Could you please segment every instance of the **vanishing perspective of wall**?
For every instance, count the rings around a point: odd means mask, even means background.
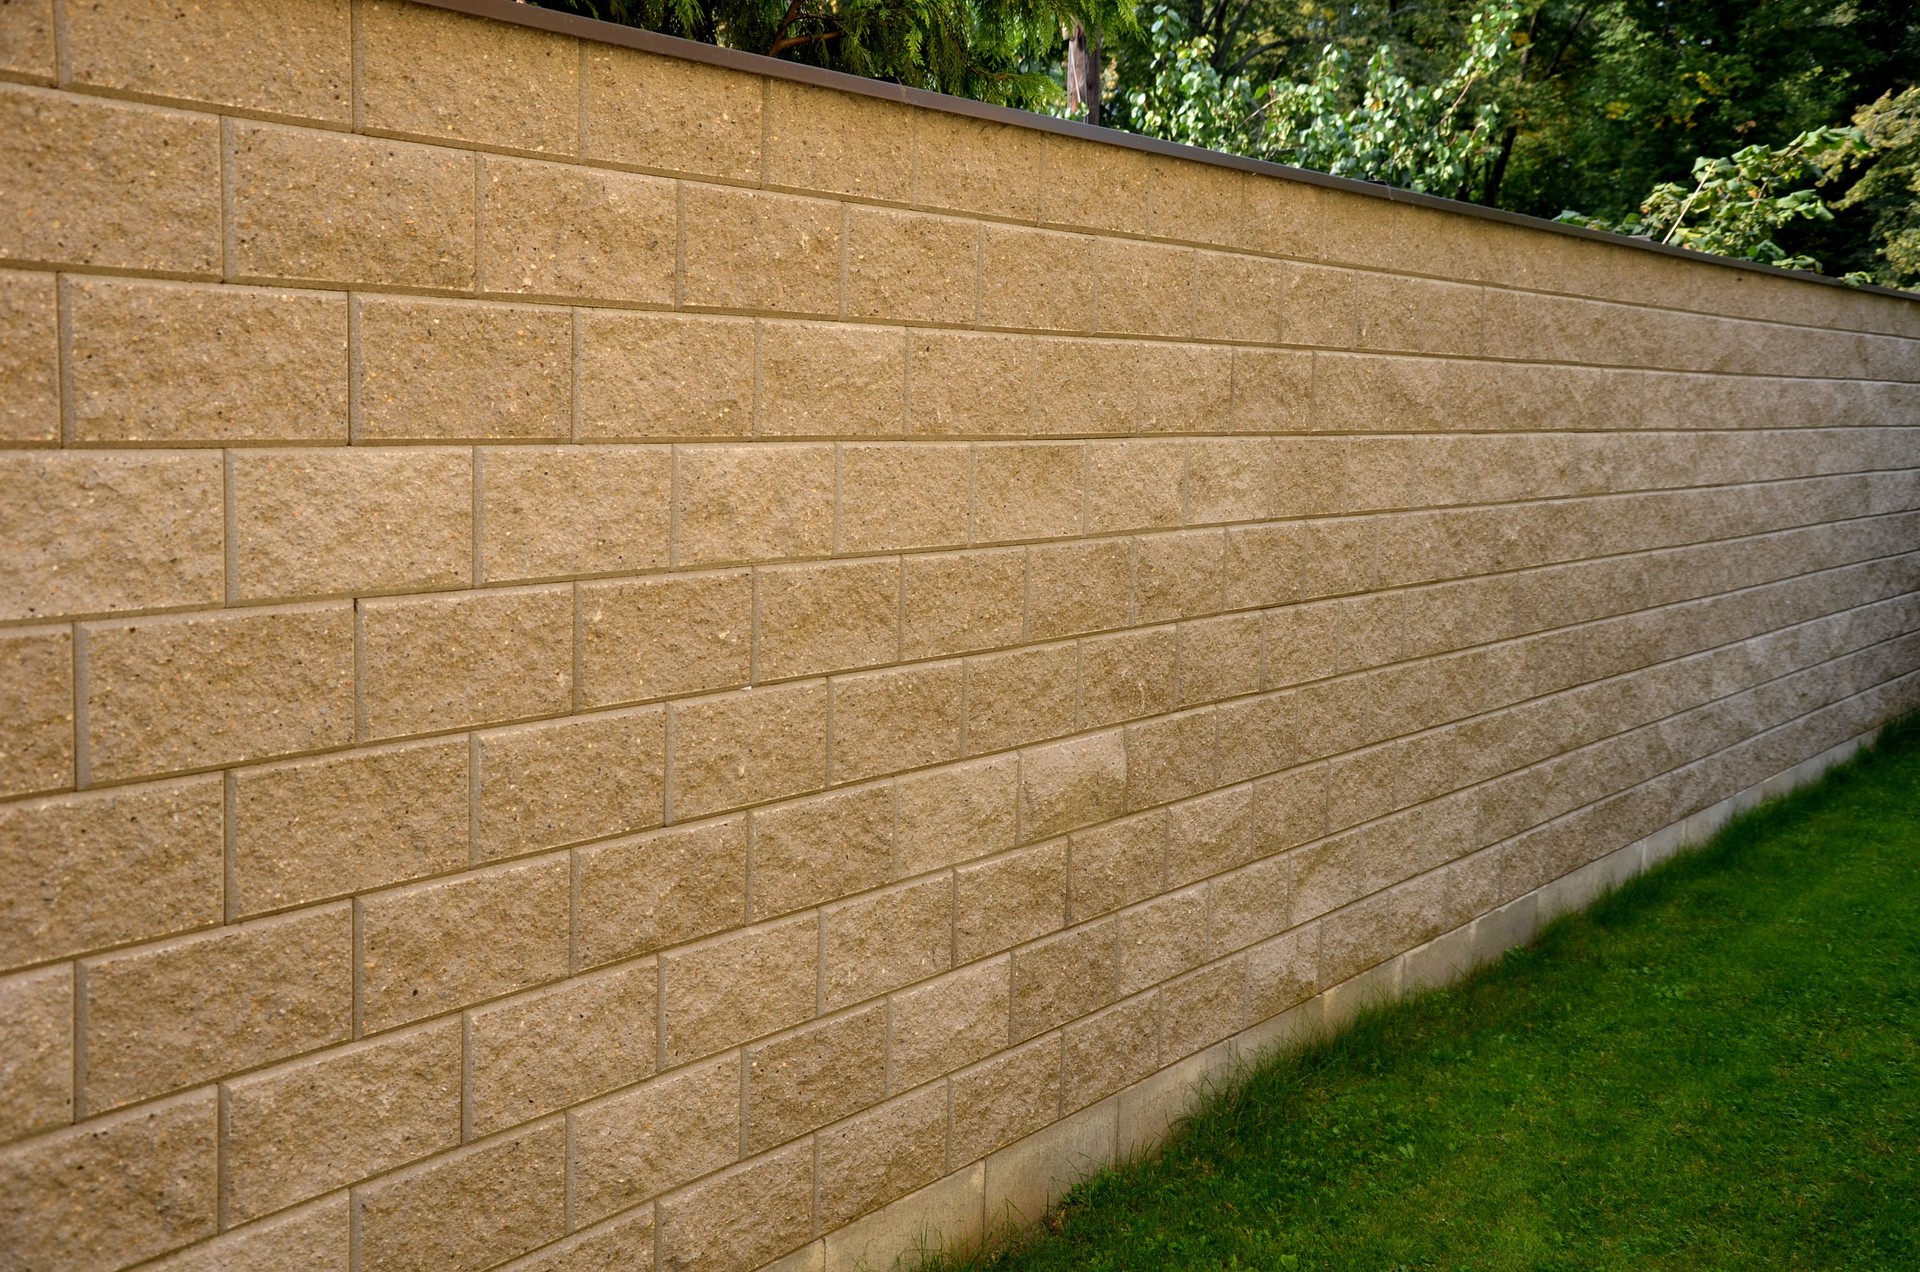
[[[850,1267],[849,1225],[908,1196],[953,1240],[1028,1202],[1035,1172],[1127,1149],[1141,1083],[1863,732],[1920,700],[1920,305],[388,0],[16,1],[0,8],[0,887],[0,1265],[10,1269],[702,1269]]]

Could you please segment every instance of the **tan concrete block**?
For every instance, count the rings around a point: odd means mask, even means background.
[[[1089,236],[988,223],[983,230],[980,324],[985,326],[1050,331],[1086,332],[1095,328],[1096,262],[1097,240]]]
[[[832,541],[834,448],[827,445],[750,446],[682,448],[677,454],[677,514],[678,564],[685,566],[828,554]]]
[[[1219,244],[1236,244],[1245,242],[1246,186],[1252,181],[1248,174],[1182,158],[1154,156],[1149,159],[1151,222],[1153,236]]]
[[[682,300],[687,306],[828,315],[839,313],[843,214],[841,206],[828,201],[718,186],[688,185],[683,188],[681,211],[683,266]]]
[[[1075,728],[1077,661],[1076,651],[1070,643],[1043,647],[1022,649],[970,659],[967,664],[967,750],[974,755],[1068,734]]]
[[[1319,970],[1319,930],[1317,925],[1308,925],[1283,934],[1251,949],[1246,956],[1250,1018],[1255,1021],[1264,1020],[1310,999],[1323,983]]]
[[[510,1265],[513,1272],[652,1272],[656,1245],[656,1224],[653,1208],[645,1207],[617,1217],[602,1227],[579,1233]]]
[[[1324,189],[1292,180],[1263,174],[1249,176],[1243,186],[1243,242],[1256,250],[1272,254],[1313,258],[1320,258],[1324,224]]]
[[[1113,1003],[1119,996],[1120,951],[1118,921],[1110,919],[1056,936],[1016,950],[1012,957],[1012,1028],[1015,1041],[1023,1041]]]
[[[569,709],[572,699],[573,598],[571,588],[561,586],[360,602],[364,734],[379,738],[551,714]]]
[[[367,130],[564,154],[578,154],[581,111],[579,45],[571,38],[456,13],[387,0],[366,0],[359,12],[358,124]]]
[[[1202,530],[1145,536],[1136,540],[1136,617],[1139,622],[1159,622],[1220,612],[1225,603],[1227,538],[1221,530]]]
[[[671,546],[672,458],[667,448],[635,447],[511,448],[484,449],[480,459],[484,535],[482,565],[487,582],[647,570],[667,565]]]
[[[1277,934],[1290,926],[1295,861],[1289,856],[1272,857],[1212,880],[1209,886],[1211,921],[1211,950],[1216,956],[1232,953]]]
[[[266,1221],[235,1229],[152,1266],[156,1272],[253,1272],[258,1269],[295,1266],[319,1272],[349,1272],[351,1247],[349,1198],[344,1192]]]
[[[1133,342],[1041,339],[1036,341],[1037,373],[1034,413],[1035,431],[1050,434],[1123,434],[1133,432],[1141,418],[1142,367],[1148,360],[1138,345]]]
[[[894,202],[906,202],[914,169],[914,136],[918,113],[898,103],[776,79],[767,81],[766,175],[769,185]]]
[[[356,1189],[353,1200],[360,1265],[370,1272],[430,1268],[476,1272],[565,1235],[567,1134],[565,1124],[558,1119],[507,1138],[472,1147]]]
[[[1307,921],[1352,902],[1367,892],[1362,880],[1364,832],[1352,832],[1302,847],[1291,854],[1295,872],[1291,919],[1296,923]]]
[[[58,331],[54,275],[10,270],[0,275],[0,439],[10,442],[57,442],[61,434]],[[6,65],[5,35],[0,35],[0,66]]]
[[[754,916],[761,919],[878,886],[890,877],[894,812],[892,787],[884,784],[829,794],[757,811],[752,815],[753,859],[751,886]]]
[[[1200,965],[1207,958],[1207,900],[1204,888],[1195,888],[1167,895],[1120,915],[1120,993],[1132,993],[1156,985]],[[1150,1053],[1157,1047],[1157,1038],[1142,1043]]]
[[[372,1032],[558,979],[568,971],[569,863],[563,854],[380,894],[359,901],[361,1032]]]
[[[1168,861],[1168,882],[1175,885],[1209,877],[1245,864],[1262,854],[1254,835],[1254,790],[1248,786],[1214,792],[1174,805],[1170,810]]]
[[[56,73],[55,17],[52,0],[20,0],[0,12],[0,70],[46,82],[52,81]]]
[[[760,351],[760,399],[758,433],[773,436],[897,436],[906,433],[907,333],[901,329],[833,323],[768,323],[762,324]]]
[[[74,969],[61,965],[0,979],[0,1136],[9,1141],[72,1122],[74,1109]]]
[[[1097,442],[1088,446],[1087,529],[1091,532],[1176,528],[1182,525],[1182,477],[1185,461],[1185,442],[1150,440],[1138,441]]]
[[[1343,631],[1344,608],[1334,604],[1308,604],[1265,611],[1264,641],[1267,654],[1266,682],[1271,686],[1284,686],[1322,679],[1342,668],[1342,639],[1351,633]],[[1350,697],[1355,693],[1354,685],[1339,685],[1339,691]]]
[[[1306,429],[1312,408],[1312,358],[1308,353],[1238,348],[1233,353],[1233,382],[1230,421],[1233,432],[1287,433]]]
[[[1141,153],[1104,144],[1051,135],[1045,139],[1045,180],[1041,221],[1075,225],[1142,235],[1150,233],[1149,192],[1152,159]]]
[[[351,911],[345,905],[189,937],[180,942],[108,956],[82,965],[85,1061],[82,1096],[87,1112],[98,1112],[346,1039],[350,1033],[353,988]]]
[[[467,741],[457,740],[407,745],[240,770],[234,774],[233,862],[228,880],[230,913],[244,916],[389,885],[461,867],[468,861],[469,786]]]
[[[658,707],[521,727],[478,735],[477,855],[482,859],[502,857],[657,827],[664,819],[665,753],[665,711]]]
[[[1217,768],[1217,734],[1215,717],[1210,708],[1128,725],[1126,729],[1123,765],[1126,808],[1136,809],[1197,794],[1214,786]]]
[[[664,1076],[574,1112],[572,1176],[576,1222],[587,1224],[736,1160],[740,1156],[742,1081],[740,1057],[730,1056]]]
[[[243,611],[85,628],[87,742],[93,781],[263,758],[344,744],[352,737],[353,634],[351,605],[341,603],[278,611]]]
[[[581,698],[585,705],[597,706],[742,685],[750,678],[753,588],[748,571],[584,584],[580,587],[582,638]]]
[[[1254,832],[1257,852],[1265,856],[1316,839],[1325,833],[1325,771],[1323,766],[1308,766],[1262,780],[1254,786]]]
[[[1125,626],[1131,617],[1133,567],[1131,542],[1112,539],[1038,546],[1029,549],[1029,607],[1027,638],[1041,640]]]
[[[976,865],[961,867],[955,873],[955,959],[962,964],[1061,929],[1065,925],[1068,873],[1067,844],[1062,840],[1027,848]]]
[[[1200,338],[1266,344],[1280,343],[1281,318],[1288,267],[1282,262],[1230,253],[1202,252],[1195,255],[1193,334]]]
[[[1062,1045],[1057,1034],[1004,1053],[955,1076],[951,1081],[952,1109],[950,1161],[972,1162],[1057,1120],[1060,1110]]]
[[[567,439],[571,431],[572,332],[569,317],[562,311],[391,298],[361,298],[357,303],[357,406],[362,440],[411,438],[553,440]]]
[[[584,967],[646,953],[746,923],[747,828],[744,816],[719,822],[671,830],[624,841],[582,849],[577,852],[577,958]]]
[[[947,1131],[947,1096],[943,1087],[929,1087],[876,1109],[819,1135],[820,1167],[820,1227],[832,1230],[938,1179],[944,1172]]]
[[[754,323],[742,319],[588,311],[581,315],[580,392],[580,436],[583,440],[747,436],[753,431],[755,370]]]
[[[812,1018],[817,1004],[818,918],[804,916],[729,934],[702,945],[663,956],[664,1065],[674,1065],[746,1042]],[[757,986],[754,995],[740,995],[739,986],[750,981]]]
[[[902,778],[896,785],[897,812],[895,854],[895,877],[906,877],[986,855],[1013,846],[1016,834],[1017,756],[1002,756]]]
[[[736,1169],[664,1200],[659,1207],[663,1265],[686,1272],[729,1272],[733,1269],[756,1267],[806,1242],[813,1235],[814,1154],[810,1141],[750,1161]]]
[[[759,616],[755,660],[758,679],[781,679],[896,661],[899,655],[901,569],[898,560],[873,560],[778,567],[759,571],[757,581]]]
[[[126,609],[220,603],[223,541],[219,456],[213,453],[118,455],[99,453],[16,452],[0,456],[0,539],[10,546],[0,562],[0,618],[31,619]]]
[[[1187,524],[1194,524],[1265,519],[1274,515],[1274,452],[1265,439],[1209,439],[1190,442],[1182,490]]]
[[[0,256],[11,260],[148,270],[212,277],[221,272],[220,124],[213,118],[13,85],[0,86]]]
[[[1080,641],[1080,725],[1094,728],[1173,710],[1176,693],[1176,636],[1170,628],[1130,630]]]
[[[1003,958],[969,966],[895,995],[891,1000],[890,1063],[894,1090],[910,1088],[1006,1048],[1010,1005],[1010,960]]]
[[[1150,433],[1221,433],[1232,429],[1231,375],[1236,351],[1222,346],[1176,344],[1156,342],[1137,347],[1139,399],[1133,422],[1138,432]]]
[[[1169,983],[1159,992],[1162,1024],[1161,1057],[1163,1065],[1223,1040],[1246,1025],[1247,981],[1245,959],[1235,958],[1199,970]]]
[[[838,548],[845,553],[965,545],[970,525],[971,448],[960,445],[912,444],[844,446],[840,450],[840,498]]]
[[[72,787],[75,779],[74,666],[72,629],[62,628],[10,632],[0,636],[0,794],[12,796]]]
[[[566,983],[553,989],[468,1013],[470,1135],[483,1136],[643,1079],[655,1069],[657,1032],[657,968],[649,961]]]
[[[231,1222],[241,1222],[457,1145],[461,1142],[462,1025],[457,1020],[349,1046],[228,1083],[224,1149],[227,1213]]]
[[[473,581],[474,469],[472,453],[464,448],[350,448],[235,451],[228,466],[233,500],[233,592],[243,600],[438,589],[468,585]]]
[[[128,93],[212,103],[246,110],[346,124],[351,120],[351,25],[349,0],[325,0],[291,13],[256,0],[223,0],[186,9],[137,0],[128,4],[77,9],[68,19],[69,74],[74,82]]]
[[[835,680],[833,690],[831,777],[836,782],[862,779],[959,758],[963,751],[962,736],[964,724],[963,666],[956,662],[884,670]]]
[[[248,279],[271,278],[467,289],[475,282],[474,157],[471,153],[366,137],[239,123],[232,127],[230,147],[231,249],[234,273]]]
[[[949,878],[943,875],[855,900],[824,912],[823,985],[825,1006],[832,1010],[933,976],[951,966],[952,924],[952,886]]]
[[[882,1003],[834,1020],[823,1021],[747,1053],[745,1111],[749,1152],[777,1145],[881,1101],[885,1093],[886,1009]]]
[[[1195,253],[1191,249],[1126,240],[1101,238],[1094,247],[1094,266],[1098,278],[1095,327],[1102,332],[1184,337],[1193,333]]]
[[[1032,427],[1030,409],[1034,393],[1035,347],[1026,337],[919,329],[911,333],[909,348],[909,418],[914,434],[939,436],[998,436],[1026,433]]]
[[[826,784],[828,690],[823,682],[755,689],[672,706],[673,747],[670,804],[674,818],[684,819],[820,789]]]
[[[0,1247],[23,1267],[101,1268],[126,1266],[216,1234],[217,1096],[211,1089],[25,1142],[0,1152]]]
[[[1120,729],[1022,751],[1020,805],[1022,836],[1030,841],[1114,818],[1124,811],[1128,786],[1128,746]]]
[[[625,165],[749,180],[760,176],[763,84],[760,77],[608,45],[590,44],[586,49],[586,136],[583,149],[588,158]]]
[[[927,322],[970,323],[977,319],[980,228],[969,220],[855,206],[847,210],[846,307],[851,316]]]
[[[222,785],[218,776],[0,805],[0,964],[8,968],[217,923],[221,917],[223,840]]]
[[[1181,705],[1213,702],[1259,691],[1262,684],[1263,658],[1263,623],[1259,613],[1230,615],[1181,624],[1178,630]]]
[[[1314,345],[1332,348],[1353,348],[1357,337],[1357,303],[1354,274],[1350,271],[1293,263],[1288,269],[1282,315],[1282,339],[1284,343]]]
[[[1031,130],[946,113],[917,111],[917,147],[913,196],[915,203],[1013,220],[1032,221],[1038,216],[1041,187],[1042,136]]]
[[[1168,854],[1168,818],[1166,812],[1157,810],[1070,835],[1069,918],[1078,923],[1149,897],[1161,891]]]
[[[677,246],[677,197],[674,184],[663,179],[555,163],[485,157],[480,160],[482,196],[479,289],[489,292],[554,298],[666,304],[674,301]]]
[[[903,558],[903,658],[920,658],[988,649],[1017,642],[1024,626],[1026,559],[1024,548],[909,557]]]
[[[1226,530],[1225,605],[1234,609],[1275,606],[1299,600],[1305,565],[1303,554],[1305,538],[1297,525],[1259,525],[1231,527]]]
[[[1150,1075],[1157,1066],[1157,1047],[1159,1032],[1159,1003],[1156,995],[1144,995],[1067,1026],[1063,1034],[1064,1064],[1063,1107],[1069,1111],[1082,1109]]]

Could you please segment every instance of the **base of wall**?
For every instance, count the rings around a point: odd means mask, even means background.
[[[1586,907],[1626,881],[1687,849],[1702,846],[1735,816],[1804,785],[1852,757],[1878,734],[1878,729],[1845,742],[1591,863],[1472,921],[1351,978],[1280,1014],[1229,1038],[765,1266],[769,1272],[874,1272],[915,1266],[932,1250],[975,1247],[984,1237],[1035,1222],[1075,1184],[1108,1166],[1150,1154],[1208,1096],[1266,1057],[1341,1029],[1367,1008],[1452,982],[1525,942],[1555,917]]]

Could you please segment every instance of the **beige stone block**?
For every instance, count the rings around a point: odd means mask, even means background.
[[[1282,313],[1282,342],[1289,344],[1316,345],[1331,348],[1353,348],[1357,338],[1357,300],[1354,274],[1350,271],[1293,263],[1288,267]]]
[[[1132,993],[1156,985],[1198,966],[1207,958],[1207,898],[1203,887],[1167,895],[1120,915],[1120,955],[1119,992]],[[1157,1045],[1157,1040],[1147,1040],[1143,1044],[1150,1053]]]
[[[657,968],[649,961],[569,982],[559,987],[468,1013],[470,1135],[482,1136],[578,1103],[648,1076],[655,1067],[657,1032]]]
[[[1028,1039],[1117,1001],[1120,971],[1119,922],[1111,919],[1052,937],[1014,951],[1012,958],[1012,1031],[1016,1042]]]
[[[756,670],[758,679],[782,679],[896,661],[899,655],[901,572],[899,561],[885,559],[778,567],[760,571],[757,577],[758,603]]]
[[[357,401],[359,436],[364,440],[427,438],[446,440],[502,438],[562,440],[571,433],[572,330],[568,315],[557,310],[363,296],[357,303]]]
[[[1258,1021],[1272,1017],[1312,998],[1323,982],[1319,970],[1319,925],[1308,925],[1282,934],[1250,950],[1245,957],[1247,969],[1250,1019]]]
[[[1080,725],[1095,728],[1172,710],[1176,694],[1176,636],[1170,628],[1130,630],[1080,641]]]
[[[1150,994],[1127,1001],[1068,1026],[1063,1032],[1064,1066],[1063,1107],[1070,1111],[1082,1109],[1150,1075],[1157,1067],[1157,1043],[1160,1030],[1158,997]]]
[[[780,914],[874,887],[890,878],[894,814],[892,786],[884,784],[837,792],[754,812],[752,816],[753,850],[751,889],[755,918]]]
[[[832,316],[840,311],[843,210],[829,201],[718,186],[684,185],[681,208],[683,266],[682,302],[690,306]]]
[[[882,1003],[836,1019],[822,1021],[747,1053],[745,1108],[748,1152],[778,1145],[881,1101],[885,1094],[886,1008]]]
[[[1421,502],[1417,485],[1415,439],[1403,437],[1375,437],[1349,439],[1347,473],[1349,510],[1359,512],[1409,507]]]
[[[1151,897],[1161,890],[1168,853],[1168,817],[1164,811],[1158,810],[1071,834],[1070,839],[1069,918],[1077,923]]]
[[[971,1162],[1048,1125],[1060,1117],[1062,1044],[1058,1034],[1009,1051],[956,1075],[951,1081],[952,1109],[950,1161]]]
[[[218,923],[221,918],[224,842],[221,780],[217,776],[0,805],[0,967],[9,968]]]
[[[921,111],[917,113],[917,148],[913,197],[915,203],[1011,220],[1032,221],[1038,216],[1041,187],[1042,136],[1032,130],[941,112]]]
[[[572,699],[573,595],[565,586],[360,602],[364,734],[379,738],[552,714],[569,709]]]
[[[217,119],[10,84],[0,87],[0,246],[0,256],[14,261],[149,270],[212,278],[221,271],[220,126]]]
[[[82,1097],[88,1112],[98,1112],[339,1041],[349,1037],[353,989],[351,912],[342,906],[192,936],[175,943],[108,956],[82,965],[86,1056]]]
[[[1264,640],[1267,657],[1266,680],[1270,686],[1282,686],[1318,680],[1333,674],[1342,665],[1341,646],[1349,632],[1343,631],[1343,609],[1338,605],[1318,604],[1294,606],[1266,611]],[[1354,691],[1352,685],[1341,685],[1338,691],[1351,697]]]
[[[74,1109],[74,969],[66,964],[0,979],[0,1137],[9,1141],[72,1122]]]
[[[1098,240],[1090,236],[988,223],[983,229],[980,323],[986,326],[1048,331],[1086,332],[1094,329]]]
[[[1233,431],[1281,434],[1306,430],[1313,404],[1313,365],[1311,355],[1301,352],[1239,348],[1233,352],[1232,371],[1233,382],[1230,421]]]
[[[1307,921],[1352,902],[1367,891],[1361,882],[1364,832],[1353,832],[1303,847],[1290,854],[1294,864],[1293,901],[1291,919],[1295,924]]]
[[[1178,630],[1181,706],[1212,702],[1256,692],[1262,687],[1263,659],[1263,623],[1259,613],[1230,615],[1181,624]]]
[[[745,437],[754,427],[755,324],[744,319],[586,311],[580,317],[580,437],[584,440],[719,437]]]
[[[132,455],[96,453],[16,452],[0,455],[0,538],[9,548],[0,562],[0,617],[14,620],[220,602],[223,565],[220,456],[211,452]]]
[[[897,328],[830,323],[762,323],[760,350],[760,397],[758,433],[771,436],[897,436],[906,433],[907,332]]]
[[[235,123],[229,144],[232,269],[242,278],[367,283],[465,290],[475,282],[474,156],[468,152],[334,133]]]
[[[262,1222],[231,1230],[210,1242],[204,1242],[152,1266],[155,1272],[252,1272],[260,1268],[299,1267],[317,1272],[349,1272],[351,1247],[349,1197],[342,1193]]]
[[[1128,540],[1103,540],[1036,546],[1029,550],[1029,607],[1027,638],[1041,640],[1126,626],[1132,611],[1133,551]]]
[[[10,270],[0,274],[0,440],[19,443],[57,442],[61,435],[58,329],[54,275]],[[6,65],[5,36],[0,34],[0,66]]]
[[[235,451],[228,464],[233,500],[233,593],[242,600],[439,589],[472,583],[474,518],[473,457],[468,449],[353,447],[349,448]]]
[[[352,737],[353,638],[351,605],[340,603],[286,610],[251,610],[83,628],[87,685],[87,743],[93,781],[257,759],[344,744]]]
[[[816,1007],[818,958],[818,918],[803,916],[734,933],[663,957],[664,1065],[674,1065],[740,1044],[812,1018]],[[752,995],[739,994],[739,985],[751,982],[757,987]]]
[[[516,149],[573,154],[580,152],[580,59],[578,43],[571,38],[448,11],[439,11],[393,0],[366,0],[359,10],[357,88],[358,125],[370,132],[389,132],[441,140],[458,140]]]
[[[1263,852],[1254,835],[1254,791],[1250,786],[1218,791],[1174,805],[1170,810],[1168,865],[1169,883],[1175,885],[1208,877],[1251,862]]]
[[[1056,841],[1016,851],[976,865],[962,867],[955,872],[955,960],[963,964],[1061,929],[1065,924],[1068,876],[1068,851],[1065,841]]]
[[[359,901],[361,1032],[372,1032],[558,979],[568,972],[569,862],[562,854],[379,894]]]
[[[1159,622],[1220,612],[1225,603],[1227,538],[1222,530],[1202,530],[1144,536],[1136,540],[1136,619],[1141,622]]]
[[[1133,422],[1137,430],[1146,433],[1218,433],[1232,430],[1232,366],[1236,351],[1223,346],[1154,342],[1136,347],[1139,399]]]
[[[1194,795],[1213,787],[1217,771],[1216,720],[1210,708],[1127,725],[1122,764],[1126,808],[1137,809]]]
[[[1303,552],[1305,540],[1299,526],[1282,524],[1231,527],[1224,531],[1226,543],[1225,566],[1225,606],[1234,609],[1277,606],[1299,600],[1305,565]]]
[[[824,912],[823,976],[824,1000],[827,1009],[835,1009],[934,976],[951,966],[953,901],[951,879],[943,875],[857,899]]]
[[[962,664],[952,662],[891,669],[834,680],[830,774],[835,782],[862,779],[959,758],[963,750],[964,705]]]
[[[1152,160],[1143,153],[1100,143],[1051,135],[1045,138],[1045,177],[1041,220],[1048,223],[1067,224],[1139,235],[1150,233],[1150,185]]]
[[[483,527],[482,566],[487,582],[649,570],[667,565],[671,548],[672,458],[666,447],[516,447],[484,449],[480,457]]]
[[[1279,261],[1228,253],[1202,252],[1195,254],[1193,334],[1198,338],[1274,345],[1281,341],[1281,318],[1288,267]]]
[[[70,354],[73,440],[82,443],[142,441],[158,443],[249,440],[346,441],[348,420],[347,385],[340,372],[346,358],[348,318],[344,296],[105,279],[71,278],[67,291],[73,346]],[[24,325],[16,331],[16,371],[0,373],[19,418],[39,417],[35,402],[44,368],[29,356],[36,331]],[[52,380],[43,383],[51,406]],[[22,308],[17,322],[33,317]]]
[[[686,1272],[729,1272],[737,1268],[757,1267],[804,1243],[813,1235],[814,1158],[812,1143],[803,1143],[754,1159],[732,1171],[663,1200],[659,1208],[663,1265]]]
[[[565,1235],[567,1137],[565,1124],[557,1119],[507,1138],[477,1145],[364,1186],[353,1194],[359,1264],[369,1272],[430,1268],[476,1272]]]
[[[903,559],[903,657],[912,659],[969,652],[1017,643],[1024,626],[1026,554],[1021,548],[972,552],[909,556]]]
[[[233,859],[228,882],[228,908],[239,917],[386,886],[464,866],[468,859],[469,793],[468,742],[459,740],[405,745],[240,770],[233,775]]]
[[[1290,925],[1295,861],[1289,856],[1269,858],[1217,878],[1209,884],[1212,952],[1216,955],[1232,953],[1283,931]]]
[[[1010,960],[1002,958],[966,967],[892,996],[891,1007],[890,1061],[893,1089],[911,1088],[1006,1048],[1010,1005]]]
[[[849,315],[897,320],[972,324],[977,318],[980,226],[969,220],[852,206],[847,210],[846,304]]]
[[[448,1020],[426,1028],[339,1049],[229,1082],[223,1153],[226,1173],[225,1205],[230,1222],[241,1222],[454,1146],[461,1142],[462,1025]]]
[[[72,629],[64,628],[18,631],[0,635],[0,794],[13,796],[72,787],[75,777],[74,669]]]
[[[1209,439],[1190,442],[1182,490],[1187,524],[1258,520],[1274,516],[1274,452],[1265,439]]]
[[[1020,806],[1022,835],[1027,840],[1039,839],[1117,817],[1124,809],[1128,784],[1128,747],[1120,730],[1116,730],[1022,751]]]
[[[1321,257],[1326,215],[1323,204],[1327,193],[1323,188],[1280,177],[1262,174],[1249,176],[1244,183],[1243,242],[1254,249],[1271,254],[1311,258]]]
[[[754,689],[672,706],[673,752],[671,760],[670,808],[675,819],[684,819],[821,789],[827,780],[828,688],[823,681],[805,684]]]
[[[1205,243],[1234,244],[1245,242],[1246,187],[1252,180],[1249,174],[1187,159],[1157,156],[1149,158],[1152,235]]]
[[[832,544],[834,448],[827,445],[760,445],[733,447],[691,447],[677,451],[677,525],[678,565],[689,566],[828,554]]]
[[[1026,433],[1032,428],[1031,408],[1035,387],[1035,346],[1027,337],[937,330],[914,330],[909,345],[909,417],[913,433],[925,436],[1000,436]]]
[[[1142,416],[1142,368],[1147,359],[1138,345],[1133,342],[1041,339],[1036,341],[1037,377],[1033,415],[1035,431],[1050,434],[1122,434],[1134,432]]]
[[[1169,983],[1159,992],[1162,1024],[1161,1057],[1163,1064],[1200,1050],[1231,1036],[1246,1025],[1247,981],[1245,959],[1235,958],[1206,967]]]
[[[52,0],[20,0],[0,12],[0,70],[46,82],[53,80],[56,70],[55,16]]]
[[[22,1267],[99,1268],[127,1266],[216,1234],[217,1096],[211,1089],[24,1142],[0,1152],[0,1248]]]
[[[758,76],[608,45],[590,44],[586,49],[586,135],[582,149],[588,158],[625,165],[746,180],[760,176],[763,82]]]
[[[1193,333],[1195,253],[1191,249],[1119,239],[1097,239],[1093,255],[1098,278],[1095,327],[1102,332],[1184,337]]]
[[[665,710],[658,707],[521,727],[477,735],[478,793],[475,852],[482,859],[503,857],[657,827],[664,819],[665,755]]]
[[[677,197],[674,183],[657,178],[556,163],[485,157],[480,160],[482,196],[479,288],[487,292],[552,298],[667,304],[674,301],[677,246]]]
[[[584,705],[598,706],[743,685],[750,679],[753,592],[751,575],[746,571],[584,584],[579,589],[582,633],[581,696]]]
[[[1182,475],[1185,463],[1185,442],[1145,440],[1092,443],[1088,448],[1087,530],[1096,533],[1135,530],[1176,528],[1183,524],[1182,503]]]
[[[645,1207],[617,1217],[601,1227],[579,1233],[533,1254],[512,1265],[513,1272],[652,1272],[656,1245],[656,1224],[653,1208]]]
[[[894,202],[907,201],[913,172],[916,112],[898,103],[774,78],[767,83],[766,177],[769,185]]]
[[[591,1223],[739,1159],[742,1128],[742,1076],[740,1056],[732,1055],[659,1077],[638,1087],[578,1109],[572,1114],[573,1140],[571,1172],[577,1223]]]
[[[744,816],[719,822],[670,830],[625,841],[582,849],[577,852],[577,959],[583,967],[654,951],[746,923],[747,828]]]
[[[840,448],[838,549],[847,553],[965,545],[970,525],[971,450],[965,446],[910,443],[849,446]]]
[[[944,1170],[947,1130],[947,1097],[943,1087],[930,1087],[891,1102],[818,1136],[820,1159],[820,1227],[830,1231],[940,1178]]]
[[[895,853],[895,877],[906,877],[981,857],[1012,846],[1016,839],[1018,758],[1004,755],[903,778],[896,784],[897,811]]]
[[[351,33],[349,0],[325,0],[291,13],[259,0],[224,0],[184,9],[148,0],[78,9],[69,17],[66,39],[73,82],[127,93],[211,103],[252,111],[345,124],[351,121]]]
[[[967,662],[967,750],[974,754],[1000,750],[1070,733],[1074,728],[1076,705],[1077,654],[1071,643],[980,656]]]

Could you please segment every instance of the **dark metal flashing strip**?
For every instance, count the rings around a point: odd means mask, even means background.
[[[414,0],[428,6],[674,58],[896,102],[926,109],[1323,187],[1394,202],[1683,259],[1689,262],[1735,269],[1909,301],[1920,300],[1920,294],[1868,284],[1857,286],[1829,276],[1705,253],[1471,203],[1210,150],[782,60],[507,0]]]

